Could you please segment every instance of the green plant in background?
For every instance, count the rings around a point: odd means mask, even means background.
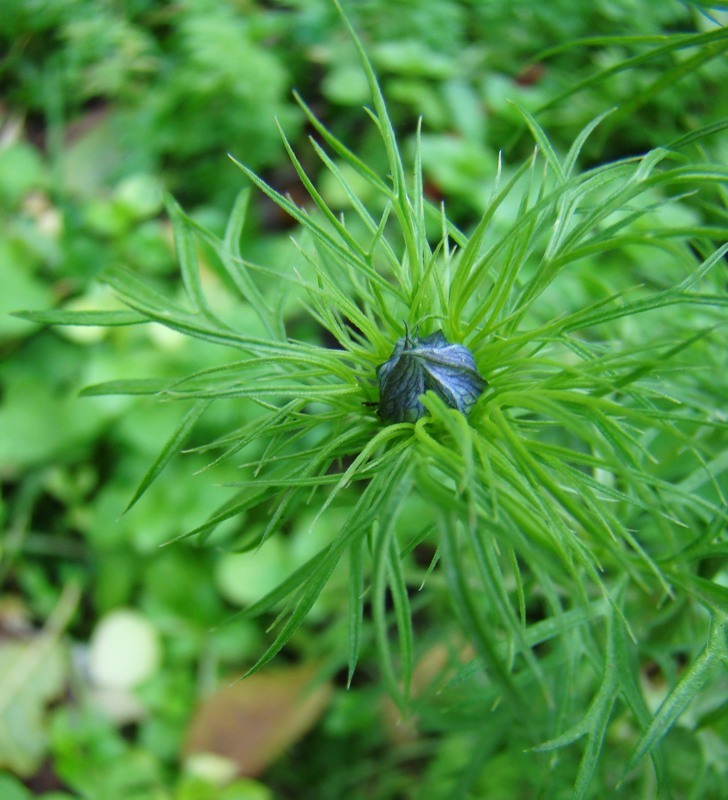
[[[429,192],[447,197],[449,219],[469,223],[487,204],[498,152],[503,149],[513,160],[528,156],[529,138],[522,135],[522,119],[512,101],[536,114],[547,124],[554,146],[566,150],[586,122],[614,105],[619,108],[583,146],[583,163],[602,162],[664,144],[684,131],[722,118],[722,85],[726,81],[724,31],[715,26],[710,8],[694,2],[694,21],[684,3],[667,3],[646,8],[642,0],[606,0],[575,10],[568,0],[555,0],[535,6],[526,0],[464,4],[437,2],[420,4],[399,0],[394,21],[384,0],[369,0],[352,8],[359,29],[368,35],[367,50],[380,78],[394,121],[402,130],[403,151],[411,156],[413,115],[423,115],[427,124],[421,140],[423,169]],[[335,122],[339,124],[347,105],[356,108],[367,101],[368,89],[328,3],[291,2],[302,10],[302,19],[291,35],[303,45],[318,42],[312,55],[327,67],[321,88],[326,98],[339,107]],[[370,140],[361,144],[371,156]],[[705,33],[694,35],[695,22]]]
[[[603,130],[622,132],[618,114],[600,115],[568,144],[573,119],[548,136],[530,112],[513,107],[507,138],[517,117],[530,130],[538,150],[518,168],[493,155],[478,185],[454,183],[457,199],[486,208],[473,230],[459,230],[450,211],[428,201],[427,134],[418,130],[401,148],[374,74],[360,50],[374,104],[362,160],[304,105],[320,167],[283,139],[310,201],[303,208],[239,165],[300,227],[294,264],[278,250],[265,268],[241,250],[248,192],[239,197],[224,233],[169,201],[185,291],[172,296],[164,272],[148,262],[124,211],[138,181],[91,218],[113,222],[114,249],[146,273],[144,281],[125,269],[106,269],[104,277],[131,310],[91,312],[66,309],[25,315],[40,322],[110,325],[121,363],[97,353],[79,379],[148,372],[155,379],[116,381],[87,389],[104,420],[116,416],[115,437],[135,442],[142,457],[159,437],[158,424],[178,413],[169,401],[142,417],[112,411],[122,392],[192,403],[131,500],[143,502],[117,525],[121,483],[100,495],[100,524],[89,524],[84,507],[71,518],[98,550],[92,602],[102,610],[127,600],[138,582],[145,607],[166,629],[175,665],[144,689],[152,716],[135,744],[125,743],[110,723],[57,713],[51,734],[55,769],[82,796],[94,796],[102,774],[107,792],[159,797],[160,758],[171,762],[196,692],[192,663],[204,675],[214,660],[230,669],[256,654],[259,669],[286,645],[304,661],[322,657],[330,673],[342,666],[354,688],[338,700],[313,744],[348,767],[321,772],[321,756],[271,774],[272,786],[316,787],[317,796],[396,796],[426,785],[430,796],[531,796],[537,792],[598,797],[606,793],[652,796],[656,789],[717,798],[725,781],[724,710],[725,612],[725,336],[722,324],[725,214],[719,105],[687,136],[654,132],[662,148],[583,171],[578,166]],[[423,398],[429,414],[414,424],[383,424],[376,372],[407,327],[468,345],[489,385],[467,419],[432,394]],[[721,31],[667,42],[662,59],[689,52],[684,78],[715,60],[726,39]],[[152,355],[144,331],[127,325],[151,321],[192,337],[193,348]],[[362,740],[361,730],[380,730],[375,664],[404,721],[376,741]],[[18,571],[42,618],[53,608],[53,592],[42,569]],[[416,78],[408,88],[424,95],[416,47],[405,64],[373,46],[379,69]],[[218,480],[237,483],[235,494],[204,522],[211,485],[189,471],[203,468]],[[73,503],[90,479],[80,473],[50,480],[54,497]],[[24,351],[62,371],[67,351],[40,339]],[[212,581],[229,600],[246,606],[242,619],[211,635],[206,630],[226,613]],[[138,563],[185,526],[202,551],[176,543],[142,570]],[[618,49],[649,45],[616,38],[610,51],[629,75],[645,74]],[[464,120],[469,95],[448,83],[443,95]],[[614,101],[606,90],[582,95],[593,116]],[[267,649],[250,625],[256,616],[272,623]],[[19,498],[20,518],[47,477],[40,477]],[[205,797],[182,779],[174,797]],[[670,90],[669,80],[650,88],[647,75],[646,100]],[[26,546],[59,547],[50,537],[31,537]],[[124,474],[139,472],[139,455],[122,463]],[[586,88],[608,87],[609,67]],[[291,576],[266,595],[285,569]]]
[[[243,141],[249,161],[258,169],[280,161],[280,147],[275,134],[275,116],[294,129],[298,118],[286,99],[290,78],[286,63],[267,48],[266,38],[280,34],[278,17],[255,6],[243,13],[230,4],[213,0],[170,7],[147,1],[119,5],[81,0],[52,4],[8,0],[0,29],[0,44],[7,53],[0,76],[4,98],[23,110],[35,126],[45,117],[47,144],[53,161],[55,189],[71,189],[72,196],[109,179],[118,182],[132,173],[163,173],[166,184],[179,195],[196,203],[214,198],[220,205],[236,193],[224,155],[227,149]],[[79,115],[86,118],[71,143],[62,141],[67,128],[78,122]]]

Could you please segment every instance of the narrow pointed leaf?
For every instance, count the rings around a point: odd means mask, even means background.
[[[211,401],[199,401],[191,408],[171,435],[143,478],[125,509],[124,513],[130,510],[143,495],[160,474],[172,458],[180,452],[188,435],[196,423],[209,406]]]

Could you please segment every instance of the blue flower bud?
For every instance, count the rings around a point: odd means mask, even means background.
[[[428,390],[435,392],[448,406],[468,414],[487,384],[478,372],[473,355],[465,345],[449,343],[442,332],[438,331],[426,337],[418,338],[407,331],[405,337],[398,339],[390,359],[376,368],[380,391],[379,414],[386,423],[414,422],[427,412],[419,398]]]

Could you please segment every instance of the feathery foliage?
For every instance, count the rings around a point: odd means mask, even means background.
[[[271,661],[294,636],[336,570],[347,571],[349,644],[344,655],[351,681],[364,643],[376,645],[383,680],[403,713],[416,712],[425,731],[473,730],[471,767],[463,772],[463,797],[483,756],[515,737],[531,760],[581,741],[574,796],[586,797],[615,719],[628,719],[632,733],[622,780],[645,780],[644,757],[650,755],[660,785],[669,785],[669,771],[659,745],[703,686],[725,680],[716,668],[728,658],[725,524],[726,420],[719,410],[726,395],[725,348],[726,167],[709,158],[711,140],[726,124],[712,124],[645,154],[579,170],[579,155],[587,139],[610,115],[596,117],[561,155],[535,117],[519,110],[536,144],[532,157],[516,168],[500,160],[489,203],[473,231],[459,230],[425,192],[419,145],[410,160],[402,156],[377,79],[361,44],[351,31],[373,96],[369,119],[381,138],[389,173],[380,176],[328,130],[299,97],[299,103],[315,133],[310,146],[350,201],[346,216],[329,207],[282,132],[285,147],[310,201],[303,208],[236,161],[246,178],[297,222],[295,268],[270,268],[249,261],[239,247],[250,191],[242,191],[221,238],[169,203],[186,297],[176,301],[125,269],[113,268],[103,276],[130,311],[25,313],[24,317],[52,324],[159,324],[232,350],[232,361],[192,375],[106,383],[85,389],[85,394],[134,393],[190,403],[189,411],[139,485],[131,507],[187,442],[196,423],[214,403],[243,400],[258,409],[237,430],[193,449],[216,462],[248,458],[230,501],[184,536],[203,541],[228,522],[223,543],[238,550],[253,550],[285,528],[304,506],[316,507],[318,519],[336,509],[345,514],[340,533],[277,588],[244,611],[246,617],[277,613],[270,642],[251,672]],[[415,423],[384,425],[377,414],[376,366],[386,361],[407,324],[470,347],[488,387],[467,419],[431,393],[422,399],[430,414]],[[651,708],[639,683],[639,661],[663,657],[641,646],[672,624],[701,630],[703,649],[678,654],[687,664],[680,673],[660,662],[671,683],[657,708]],[[430,642],[418,642],[417,619],[434,619],[454,613],[461,633],[447,644],[450,654],[439,703],[417,689],[417,665]],[[252,336],[210,305],[199,260],[201,249],[227,288],[256,312],[263,334]],[[289,301],[301,302],[331,345],[288,339],[284,308]],[[246,511],[267,521],[261,528],[229,525]],[[708,58],[725,38],[715,35],[693,43]],[[644,247],[655,255],[648,271],[630,254]],[[721,709],[700,707],[703,720]]]

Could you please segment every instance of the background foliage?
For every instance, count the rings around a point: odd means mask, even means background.
[[[76,396],[82,386],[153,377],[159,386],[230,361],[222,347],[155,325],[48,329],[4,312],[0,318],[0,477],[3,483],[0,633],[0,787],[3,797],[173,798],[368,797],[458,797],[681,796],[718,798],[728,778],[726,745],[725,338],[721,315],[706,302],[674,305],[677,291],[724,297],[726,268],[714,249],[726,240],[726,41],[722,10],[675,2],[418,2],[363,0],[346,6],[379,76],[407,171],[421,161],[424,194],[435,209],[444,198],[453,242],[462,244],[489,208],[496,242],[526,218],[534,222],[517,242],[552,236],[550,256],[569,265],[529,310],[528,356],[508,347],[509,327],[491,340],[477,326],[465,334],[506,407],[542,385],[603,398],[555,424],[545,407],[461,425],[434,403],[435,435],[419,430],[425,468],[412,475],[385,432],[366,497],[391,517],[403,560],[386,556],[393,540],[370,528],[372,600],[351,602],[370,575],[364,550],[335,569],[276,661],[246,681],[227,686],[279,641],[270,607],[253,605],[292,574],[304,589],[309,561],[347,530],[366,482],[354,481],[319,519],[322,491],[307,505],[309,476],[327,490],[382,427],[360,401],[377,399],[374,383],[340,403],[361,420],[308,477],[274,535],[266,538],[275,505],[256,503],[207,534],[160,547],[213,518],[261,455],[275,468],[276,439],[208,466],[224,450],[205,447],[231,431],[256,432],[271,409],[237,399],[212,405],[179,439],[180,404],[147,399],[148,383],[133,394]],[[226,156],[228,152],[315,214],[276,127],[276,117],[328,209],[353,217],[351,196],[306,142],[315,126],[290,95],[294,87],[329,130],[386,181],[391,169],[378,132],[360,108],[372,100],[358,54],[334,6],[326,1],[165,3],[8,0],[0,22],[2,125],[0,136],[0,309],[120,309],[109,282],[124,295],[123,268],[146,278],[167,302],[184,302],[170,217],[176,221],[178,254],[201,229],[200,274],[208,305],[237,331],[258,339],[281,336],[252,305],[236,302],[213,243],[243,217],[235,198],[246,180]],[[502,545],[537,548],[525,571],[502,548],[479,552],[460,503],[427,503],[449,479],[477,506],[493,478],[531,498],[556,474],[555,493],[578,493],[621,539],[586,540],[584,562],[563,560],[529,507]],[[242,230],[241,253],[282,277],[257,283],[292,341],[335,347],[336,319],[306,314],[300,286],[278,292],[294,263],[302,280],[316,279],[288,237],[312,243],[278,205],[256,192]],[[596,307],[579,347],[553,324],[628,288],[623,303],[654,302],[655,313],[600,318]],[[363,375],[388,356],[403,314],[393,305],[367,335],[371,348],[351,364]],[[334,164],[376,219],[387,204],[375,185],[342,156]],[[186,448],[127,514],[122,513],[166,443],[182,445]],[[534,138],[541,149],[538,167],[495,205],[492,199],[532,157]],[[505,438],[509,469],[473,435],[496,427]],[[322,427],[301,430],[294,453],[321,452]],[[590,208],[595,236],[554,237],[553,222],[575,232]],[[572,172],[574,194],[557,197],[559,172]],[[612,108],[577,151],[571,147],[588,124]],[[612,449],[606,463],[589,460],[606,441]],[[283,470],[308,463],[284,450]],[[436,242],[441,227],[433,215],[424,238]],[[359,623],[341,612],[348,602],[362,613]],[[523,253],[524,287],[535,262]],[[166,190],[184,207],[163,209]],[[642,162],[623,160],[673,145]],[[541,493],[545,519],[555,514]]]

